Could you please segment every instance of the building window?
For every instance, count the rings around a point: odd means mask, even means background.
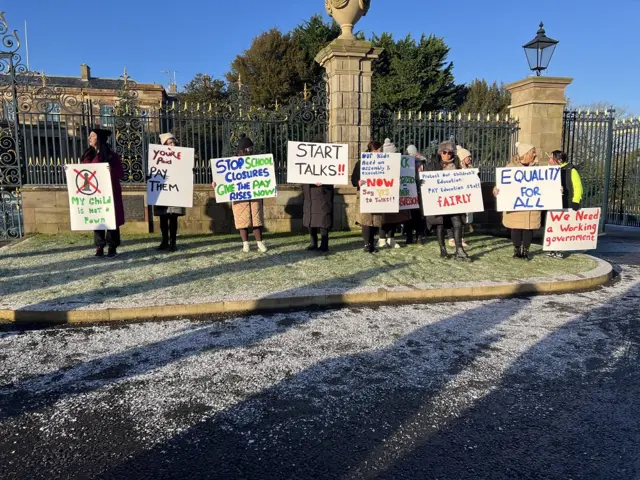
[[[113,119],[114,111],[114,107],[107,105],[100,105],[100,123],[102,127],[113,127],[114,123],[114,117]]]
[[[60,115],[61,111],[60,104],[56,102],[51,103],[47,103],[46,106],[46,118],[45,116],[47,122],[60,122]]]

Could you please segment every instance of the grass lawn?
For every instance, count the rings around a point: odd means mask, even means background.
[[[178,251],[174,253],[156,252],[159,236],[125,236],[117,258],[93,258],[92,236],[85,234],[38,235],[0,250],[0,308],[23,308],[33,310],[57,310],[129,307],[315,294],[365,290],[379,287],[402,288],[423,288],[445,283],[495,282],[567,276],[588,271],[595,267],[595,262],[586,256],[577,254],[563,260],[552,259],[543,255],[539,246],[533,246],[534,259],[529,262],[512,258],[512,245],[507,239],[469,234],[467,251],[474,259],[473,264],[440,258],[435,238],[430,238],[426,246],[411,245],[398,249],[386,249],[372,255],[363,252],[359,232],[341,232],[332,234],[329,254],[305,251],[307,236],[294,234],[267,234],[264,239],[271,250],[265,254],[258,252],[253,242],[251,253],[243,253],[238,235],[189,235],[178,238]]]

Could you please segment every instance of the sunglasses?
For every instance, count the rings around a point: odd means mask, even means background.
[[[441,154],[444,155],[453,155],[453,152],[449,151],[442,151]]]

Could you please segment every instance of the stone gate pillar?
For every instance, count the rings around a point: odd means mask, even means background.
[[[548,154],[557,149],[562,149],[563,110],[566,104],[565,89],[572,82],[572,78],[534,76],[506,85],[507,90],[511,93],[510,115],[519,118],[520,129],[519,136],[519,141],[532,144],[536,147],[540,164],[547,164]]]
[[[349,164],[352,171],[361,151],[365,151],[367,143],[371,140],[371,91],[372,61],[377,59],[382,49],[374,47],[369,42],[352,39],[338,38],[325,47],[316,57],[316,61],[325,68],[328,77],[329,99],[329,142],[349,144]]]

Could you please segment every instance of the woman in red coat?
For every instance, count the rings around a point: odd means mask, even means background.
[[[104,257],[104,247],[108,246],[108,257],[113,259],[117,254],[117,248],[120,244],[120,234],[119,227],[125,223],[124,209],[122,198],[122,191],[120,182],[124,175],[124,170],[122,164],[121,157],[116,153],[112,151],[108,141],[112,131],[98,128],[91,129],[88,139],[89,146],[81,158],[81,163],[108,163],[108,168],[110,172],[115,210],[116,224],[116,230],[98,230],[94,231],[94,241],[97,248],[95,256],[100,257]]]

